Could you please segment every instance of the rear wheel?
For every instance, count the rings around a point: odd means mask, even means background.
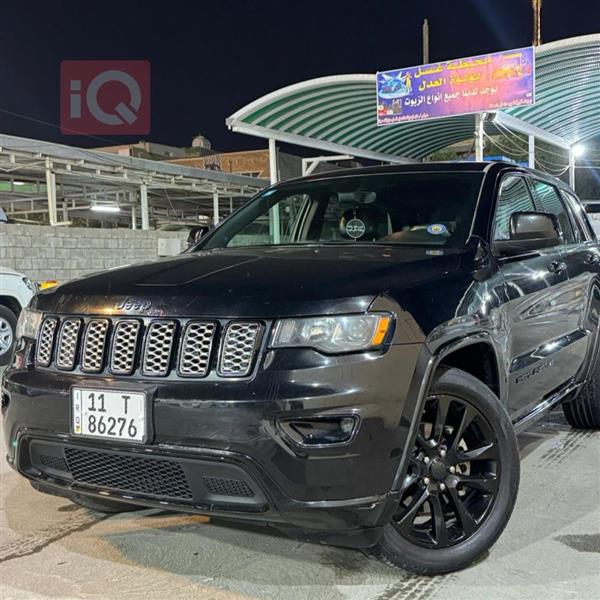
[[[594,369],[588,382],[578,395],[572,400],[563,403],[563,411],[567,420],[573,427],[585,429],[589,429],[600,428],[600,357],[597,355]]]
[[[0,305],[0,366],[7,365],[10,359],[15,339],[17,316],[6,306]]]
[[[111,514],[141,510],[145,507],[138,506],[129,504],[107,499],[106,500],[77,494],[70,498],[74,503],[93,511],[102,513]]]
[[[515,504],[519,481],[519,453],[511,422],[496,396],[480,381],[467,373],[456,369],[443,369],[438,375],[426,400],[398,508],[390,523],[385,528],[383,538],[372,551],[384,561],[408,570],[424,574],[439,574],[464,568],[486,552],[495,542],[507,524]]]

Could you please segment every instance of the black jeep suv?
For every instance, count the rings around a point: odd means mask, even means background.
[[[263,522],[310,540],[368,549],[388,562],[422,573],[439,573],[462,568],[484,553],[502,533],[515,503],[519,480],[519,456],[514,435],[559,402],[572,425],[587,428],[600,426],[599,324],[600,310],[600,246],[579,201],[567,186],[544,174],[503,163],[448,163],[360,169],[289,181],[264,191],[179,257],[122,268],[76,280],[38,295],[21,317],[15,354],[2,382],[2,408],[10,464],[40,491],[61,495],[94,510],[116,512],[144,506]]]

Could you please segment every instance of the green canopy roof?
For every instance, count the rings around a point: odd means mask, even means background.
[[[235,131],[328,151],[393,162],[419,160],[433,152],[473,136],[476,118],[473,114],[379,127],[376,123],[376,76],[372,74],[351,74],[317,78],[292,85],[263,96],[239,110],[227,119],[228,126]],[[568,147],[579,141],[600,134],[600,33],[548,43],[536,48],[536,102],[533,106],[515,108],[492,114],[485,124],[487,134],[497,133],[503,127],[530,134],[563,147]]]

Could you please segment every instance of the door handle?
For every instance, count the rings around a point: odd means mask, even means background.
[[[600,255],[597,254],[593,252],[589,252],[591,253],[586,254],[584,261],[586,265],[592,265],[597,264],[600,260]]]
[[[548,266],[548,270],[552,273],[558,274],[561,273],[566,270],[566,265],[564,262],[560,261],[554,261]]]

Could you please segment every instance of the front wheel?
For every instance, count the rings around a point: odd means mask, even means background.
[[[421,574],[440,574],[464,568],[481,556],[494,544],[508,523],[517,497],[520,468],[518,448],[511,422],[496,396],[478,379],[458,369],[440,369],[426,399],[409,466],[403,483],[400,503],[377,546],[371,551],[387,563]]]
[[[0,305],[0,366],[3,366],[9,363],[16,336],[16,332],[17,316],[6,306]]]

